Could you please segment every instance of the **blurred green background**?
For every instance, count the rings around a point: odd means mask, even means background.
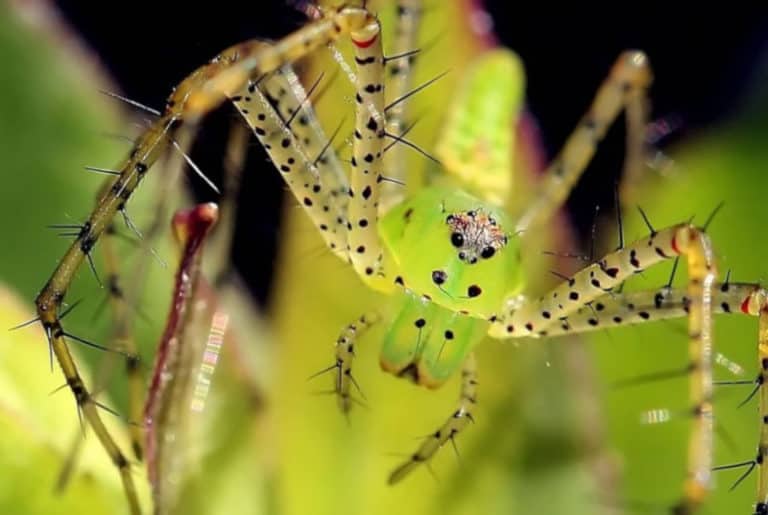
[[[353,411],[350,424],[337,412],[333,398],[314,394],[331,386],[330,377],[307,382],[307,377],[331,363],[333,343],[340,329],[360,313],[386,301],[365,290],[349,269],[329,255],[316,253],[320,240],[291,201],[285,210],[271,304],[259,315],[241,297],[236,304],[244,313],[237,345],[226,347],[204,418],[203,472],[191,478],[179,513],[373,514],[378,513],[536,513],[583,514],[631,512],[638,503],[659,512],[679,498],[684,466],[688,420],[681,416],[664,425],[641,425],[643,412],[659,408],[678,413],[688,408],[685,378],[617,390],[610,383],[649,372],[677,369],[687,362],[684,321],[600,332],[582,340],[486,342],[479,350],[481,400],[476,425],[459,438],[460,460],[447,448],[433,460],[434,479],[425,468],[394,489],[385,485],[387,473],[450,413],[456,397],[456,381],[433,393],[379,372],[376,355],[381,326],[362,339],[355,375],[366,393],[368,408]],[[136,128],[98,89],[115,89],[91,55],[44,10],[0,3],[0,50],[4,79],[0,84],[0,156],[4,171],[0,207],[7,242],[0,251],[0,329],[33,318],[33,300],[69,243],[45,228],[46,224],[79,222],[89,211],[101,178],[82,170],[83,165],[111,167],[127,150],[126,144],[101,133],[131,134]],[[45,340],[38,326],[0,335],[0,513],[127,513],[116,472],[90,433],[72,485],[64,494],[53,494],[56,477],[72,440],[81,433],[73,400],[67,390],[48,395],[63,382],[57,369],[50,371]],[[768,104],[766,68],[760,69],[739,113],[664,150],[675,162],[663,176],[652,171],[638,199],[657,228],[695,216],[700,223],[721,200],[726,205],[710,227],[723,271],[730,268],[735,281],[763,281],[768,248],[761,209],[768,182],[763,168],[768,156]],[[443,31],[438,58],[424,60],[416,84],[448,68],[455,70],[414,104],[414,113],[426,105],[445,103],[465,64],[480,47],[466,29],[466,13],[457,2],[435,11],[426,20]],[[717,464],[748,460],[755,454],[759,424],[756,402],[735,409],[750,391],[748,387],[718,389],[715,407],[719,429],[715,457]],[[171,266],[168,270],[153,262],[140,308],[148,320],[139,322],[137,340],[148,368],[167,310],[175,256],[166,236],[161,236],[157,251]],[[67,330],[103,342],[110,324],[108,311],[99,308],[107,296],[84,266],[67,298],[85,302],[67,318]],[[757,321],[735,316],[717,318],[716,350],[744,367],[743,380],[756,375]],[[740,471],[720,472],[706,514],[748,513],[754,500],[755,474],[731,493],[729,487]],[[141,228],[153,223],[153,196],[163,169],[157,169],[130,202],[128,210]],[[126,412],[125,380],[116,373],[100,400]],[[633,278],[631,289],[654,288],[666,282],[670,267]],[[430,145],[440,116],[429,116],[413,131],[412,140]],[[643,236],[645,228],[632,206],[625,206],[627,239]],[[616,244],[610,218],[599,224],[599,248],[607,252]],[[321,114],[352,108],[343,90],[322,105]],[[95,368],[104,357],[87,349],[72,348],[85,368]],[[128,271],[142,256],[134,245],[119,244]],[[531,271],[531,282],[542,285],[552,281],[544,263]],[[104,413],[127,450],[123,423]],[[146,483],[141,464],[134,467],[137,483]],[[719,366],[716,377],[730,380],[734,375]],[[542,242],[531,254],[554,248]],[[562,238],[563,226],[552,229],[552,237]],[[415,155],[412,166],[424,166]],[[382,9],[385,28],[390,16]]]

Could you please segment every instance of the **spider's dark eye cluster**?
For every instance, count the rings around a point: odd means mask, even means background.
[[[488,259],[492,257],[495,253],[495,248],[490,246],[486,246],[481,252],[481,257],[485,259]]]
[[[451,235],[451,242],[455,247],[459,248],[463,246],[464,244],[464,238],[462,234],[458,232],[453,232]]]

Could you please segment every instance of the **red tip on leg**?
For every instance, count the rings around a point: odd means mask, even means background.
[[[356,40],[353,37],[352,40],[353,44],[359,48],[367,48],[371,46],[376,40],[378,36],[378,33],[371,38],[367,40],[362,41]]]
[[[676,234],[672,236],[671,243],[671,247],[675,253],[679,255],[681,253],[680,252],[678,248],[676,238]]]
[[[747,296],[743,301],[741,304],[740,309],[744,314],[749,314],[749,306],[750,296]]]

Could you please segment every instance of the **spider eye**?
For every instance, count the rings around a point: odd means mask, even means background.
[[[458,256],[460,260],[464,260],[466,258],[466,254],[463,252],[459,252]]]
[[[464,242],[464,238],[462,234],[457,232],[455,232],[451,234],[451,242],[455,247],[459,247],[463,246]]]
[[[495,248],[490,246],[488,246],[483,249],[481,253],[481,257],[485,259],[488,259],[492,257],[495,253]]]

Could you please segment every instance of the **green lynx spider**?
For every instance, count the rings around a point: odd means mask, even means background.
[[[391,98],[403,98],[408,87],[408,59],[388,61],[383,57],[379,20],[364,7],[344,6],[320,12],[316,20],[275,43],[247,42],[231,47],[184,79],[169,98],[165,110],[139,138],[73,243],[36,299],[38,316],[81,412],[118,469],[133,514],[141,511],[127,458],[109,434],[71,356],[59,314],[72,277],[116,215],[125,205],[151,166],[169,145],[188,136],[204,115],[226,100],[232,101],[263,144],[286,182],[321,234],[331,252],[349,263],[367,286],[395,297],[401,305],[386,334],[381,360],[384,369],[434,388],[460,369],[463,378],[459,405],[446,421],[389,478],[394,484],[427,459],[471,422],[476,398],[476,372],[472,348],[484,334],[501,339],[551,336],[676,317],[688,318],[690,397],[693,418],[683,496],[673,509],[676,514],[692,513],[703,503],[710,485],[713,430],[712,405],[712,314],[721,311],[760,316],[759,347],[761,370],[768,370],[768,313],[765,290],[755,284],[718,283],[711,242],[703,230],[685,222],[659,230],[596,261],[539,298],[526,298],[518,253],[525,231],[547,220],[561,206],[610,125],[623,109],[627,111],[630,174],[641,151],[645,96],[652,75],[645,55],[635,50],[621,54],[583,119],[544,173],[532,202],[513,217],[501,207],[510,187],[507,160],[494,160],[509,140],[488,141],[489,164],[483,168],[467,163],[466,147],[473,141],[509,123],[508,115],[521,104],[523,78],[516,58],[507,52],[489,53],[469,76],[463,108],[454,110],[438,154],[449,173],[460,176],[466,190],[430,186],[405,198],[402,193],[382,194],[383,182],[403,177],[406,171],[392,167],[398,159],[383,158],[385,135],[403,133],[403,101],[385,106],[384,66],[400,69]],[[314,121],[310,104],[290,87],[291,77],[283,67],[344,37],[353,42],[357,69],[353,155],[348,179]],[[622,295],[616,290],[627,278],[653,265],[681,256],[688,264],[688,285],[685,291],[670,288]],[[349,410],[355,335],[376,317],[366,316],[347,327],[338,340],[335,365],[336,390],[342,410]],[[768,477],[762,461],[768,447],[768,425],[761,428],[757,513],[768,513]],[[398,4],[399,24],[407,28],[418,24],[420,2],[403,0]],[[398,46],[404,53],[414,48],[407,38],[414,28],[400,31]],[[760,390],[760,413],[768,414],[768,391]],[[291,109],[293,124],[286,124],[284,109]]]

